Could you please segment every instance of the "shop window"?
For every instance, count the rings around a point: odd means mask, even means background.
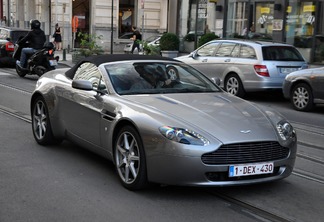
[[[228,13],[226,35],[227,37],[244,38],[248,34],[249,30],[248,20],[249,16],[249,10],[248,3],[246,2],[237,2],[233,0],[229,1],[228,9]]]
[[[286,30],[286,42],[295,46],[296,46],[306,59],[308,61],[310,61],[313,53],[313,62],[322,62],[324,59],[324,37],[323,30],[319,24],[323,22],[321,17],[316,18],[316,14],[321,15],[323,10],[321,4],[319,4],[315,1],[304,1],[300,2],[290,1],[287,9]],[[317,34],[314,32],[317,24]],[[315,13],[318,9],[319,13]]]
[[[135,8],[134,4],[134,0],[122,0],[120,1],[119,2],[119,38],[125,39],[129,39],[132,35],[132,26],[136,25],[134,19],[135,21],[135,13],[134,8]]]
[[[194,36],[196,28],[197,28],[197,32],[198,35],[203,35],[206,31],[209,28],[206,26],[207,6],[207,1],[205,0],[190,0],[189,3],[190,8],[189,9],[188,31],[188,34],[191,35],[192,41],[195,41]],[[196,17],[198,18],[197,23],[197,27],[196,26]],[[197,6],[197,2],[198,4],[198,9]],[[186,37],[190,38],[189,36]]]
[[[80,32],[89,34],[89,30],[90,23],[89,25],[90,17],[90,1],[88,0],[80,0],[78,1],[72,1],[72,10],[73,18],[76,17],[78,21],[78,23],[74,38],[74,47],[79,49],[81,40],[79,34]]]
[[[256,3],[255,18],[256,21],[255,24],[254,32],[253,33],[255,37],[268,37],[272,36],[273,27],[273,23],[274,15],[273,17],[274,9],[274,4],[272,3]]]

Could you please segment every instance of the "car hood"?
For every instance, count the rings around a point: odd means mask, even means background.
[[[310,76],[314,74],[320,74],[324,75],[323,74],[324,67],[317,67],[315,68],[304,69],[297,71],[293,72],[287,75],[286,78],[287,79],[298,77],[305,76]]]
[[[170,125],[173,127],[187,127],[203,135],[209,135],[224,143],[232,143],[246,141],[264,140],[273,141],[278,139],[273,125],[268,117],[262,109],[244,100],[226,93],[197,93],[193,94],[180,94],[148,95],[126,96],[128,100],[137,103],[138,107],[145,110],[155,118],[160,118],[164,120],[163,124],[180,124],[178,125]],[[171,119],[175,121],[165,122],[166,119]]]

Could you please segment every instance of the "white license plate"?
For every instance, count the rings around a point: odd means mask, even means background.
[[[292,72],[297,71],[300,69],[295,67],[294,68],[290,68],[288,67],[286,68],[281,68],[281,73],[284,74],[288,74]]]
[[[273,173],[274,167],[274,166],[273,162],[266,162],[268,163],[249,164],[235,165],[231,165],[229,168],[229,177],[247,176],[252,175],[266,174]]]
[[[57,60],[49,60],[50,66],[57,66]]]

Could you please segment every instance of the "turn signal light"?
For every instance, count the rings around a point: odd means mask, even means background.
[[[267,68],[266,65],[254,65],[254,68],[257,74],[261,76],[269,77],[269,73]]]

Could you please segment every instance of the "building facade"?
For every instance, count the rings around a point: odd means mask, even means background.
[[[102,36],[100,44],[109,52],[112,43],[115,51],[121,51],[125,43],[129,43],[129,38],[125,39],[127,33],[132,32],[131,27],[136,26],[143,32],[144,38],[157,33],[162,33],[167,31],[168,5],[168,0],[74,0],[2,0],[2,16],[9,18],[6,25],[23,28],[29,28],[29,21],[36,18],[42,22],[42,28],[49,37],[53,34],[55,23],[61,27],[64,48],[78,47],[80,42],[78,38],[78,33],[87,33]]]
[[[313,1],[305,0],[208,0],[179,0],[180,4],[181,12],[179,16],[179,22],[178,33],[183,35],[194,29],[195,33],[210,31],[223,38],[232,38],[263,39],[295,45],[309,62],[316,63],[324,63],[324,0]]]
[[[101,43],[108,52],[112,48],[116,51],[121,51],[125,44],[129,42],[129,38],[124,38],[131,30],[131,26],[136,25],[142,32],[144,39],[157,33],[170,32],[176,33],[180,38],[182,44],[180,50],[188,52],[193,50],[193,44],[184,40],[188,33],[194,34],[196,42],[198,37],[207,32],[213,32],[221,38],[256,38],[288,43],[296,46],[310,63],[323,63],[324,59],[324,6],[324,0],[311,1],[305,0],[0,0],[2,4],[1,16],[6,16],[8,25],[17,27],[28,28],[30,19],[38,19],[42,22],[45,33],[50,37],[57,22],[62,29],[63,35],[63,48],[78,47],[79,42],[78,37],[79,32],[99,35],[103,36]],[[72,27],[76,24],[71,21],[77,20],[77,28]]]

